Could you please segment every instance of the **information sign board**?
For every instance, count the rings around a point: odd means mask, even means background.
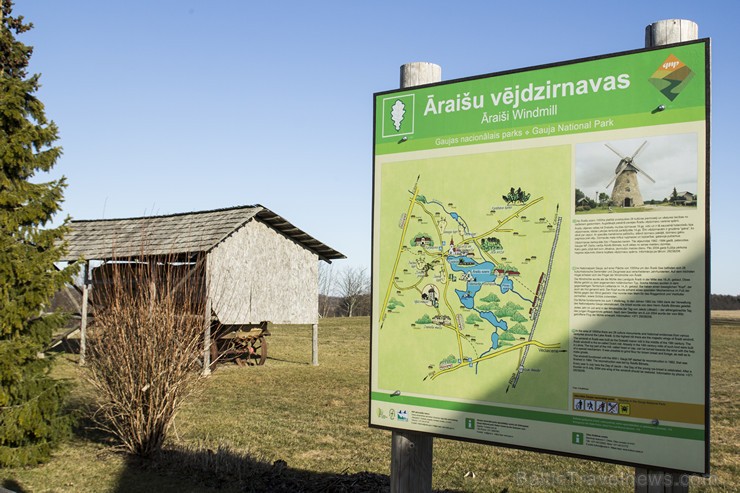
[[[708,91],[709,41],[690,42],[375,94],[370,426],[424,432],[445,437],[702,474],[708,473],[708,318]]]

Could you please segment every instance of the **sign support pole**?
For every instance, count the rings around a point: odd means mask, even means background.
[[[79,361],[79,366],[84,366],[86,362],[86,334],[88,318],[88,307],[90,276],[89,261],[85,261],[84,265],[81,309],[80,332],[80,347],[79,352],[80,356]]]
[[[417,492],[422,493],[431,492],[432,482],[433,437],[422,432],[396,430],[392,432],[391,463],[391,493]],[[406,88],[441,81],[441,66],[426,62],[415,62],[402,65],[400,71],[400,88]]]
[[[688,493],[689,475],[681,472],[651,469],[637,467],[634,473],[634,493]],[[698,25],[693,21],[681,19],[669,19],[655,22],[645,27],[645,47],[648,48],[698,39]]]
[[[209,376],[211,372],[211,345],[215,342],[211,340],[211,313],[212,309],[211,290],[211,282],[208,258],[206,257],[204,264],[205,303],[204,312],[204,332],[203,345],[204,349],[203,356],[203,365],[202,376]]]
[[[318,357],[318,323],[314,323],[312,326],[312,366],[319,366]]]

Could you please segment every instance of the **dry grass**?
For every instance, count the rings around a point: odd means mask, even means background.
[[[207,381],[204,390],[188,401],[175,420],[175,427],[165,446],[166,454],[157,462],[142,464],[127,462],[124,455],[113,452],[106,438],[82,430],[75,440],[62,448],[51,463],[37,468],[6,470],[0,476],[14,481],[21,491],[144,492],[278,491],[281,485],[285,491],[382,491],[387,482],[390,460],[390,433],[367,428],[367,406],[369,323],[367,318],[321,320],[319,367],[311,367],[311,327],[273,327],[269,357],[265,367],[221,365]],[[469,492],[532,491],[631,491],[632,469],[627,467],[435,438],[433,485],[437,490]],[[735,361],[740,335],[737,327],[718,325],[713,327],[712,383],[712,479],[692,478],[691,492],[736,492],[740,476],[737,388],[740,371]],[[58,374],[78,379],[78,368],[65,358],[57,367]],[[76,396],[84,403],[90,390],[79,385]]]
[[[717,326],[724,325],[740,325],[740,310],[712,310],[711,315],[712,323]]]

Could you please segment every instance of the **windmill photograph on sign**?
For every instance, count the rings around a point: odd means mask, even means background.
[[[698,136],[692,133],[592,142],[576,145],[576,170],[574,199],[575,213],[580,214],[638,212],[670,212],[678,210],[676,206],[696,206],[698,190],[704,187],[697,182],[697,162]]]
[[[640,207],[644,205],[643,199],[639,189],[639,182],[637,178],[638,173],[642,175],[653,183],[656,182],[650,176],[637,166],[635,159],[648,143],[646,140],[631,156],[625,156],[608,144],[604,145],[621,158],[615,170],[615,175],[606,186],[607,190],[612,183],[614,184],[611,195],[611,204],[623,207]]]

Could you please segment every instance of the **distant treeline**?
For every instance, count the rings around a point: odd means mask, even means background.
[[[336,296],[327,296],[319,294],[319,315],[322,317],[344,317],[348,316],[349,308],[348,300],[344,297]],[[366,316],[370,315],[370,293],[357,296],[356,302],[352,308],[352,316]]]
[[[721,295],[711,294],[710,306],[712,310],[740,310],[740,295]]]

